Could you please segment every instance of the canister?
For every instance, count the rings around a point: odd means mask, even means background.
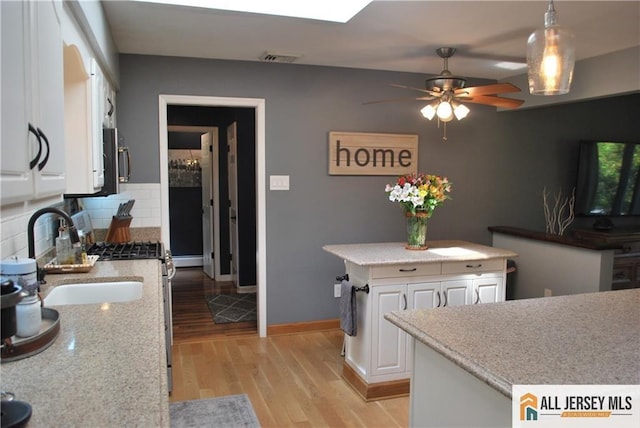
[[[42,314],[40,300],[37,295],[30,295],[24,298],[16,305],[16,318],[17,330],[16,335],[22,337],[30,337],[38,334],[41,326]]]
[[[37,274],[37,267],[36,260],[31,258],[22,258],[14,257],[0,261],[0,274],[3,279],[11,279],[13,282],[32,295],[36,293],[38,287]]]

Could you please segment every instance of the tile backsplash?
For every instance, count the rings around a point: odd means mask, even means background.
[[[105,197],[86,198],[80,199],[82,207],[89,212],[94,229],[107,229],[120,204],[131,199],[136,200],[131,212],[133,219],[130,226],[134,228],[161,227],[160,183],[121,183],[119,194]],[[27,224],[36,208],[24,212],[13,213],[3,210],[0,220],[0,259],[5,259],[13,256],[28,257],[27,232]],[[34,228],[36,257],[44,254],[53,248],[57,233],[55,215],[44,215],[38,219]],[[63,203],[59,202],[51,206],[62,207]]]
[[[81,201],[84,208],[90,215],[92,223],[93,229],[107,229],[120,204],[132,199],[136,199],[131,211],[132,221],[130,227],[134,228],[145,227],[161,227],[160,184],[154,183],[122,183],[120,186],[120,194],[112,195],[106,197],[84,198]]]

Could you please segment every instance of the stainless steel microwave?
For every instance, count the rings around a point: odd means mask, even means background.
[[[96,196],[115,194],[119,193],[119,184],[128,182],[131,175],[131,160],[129,148],[124,146],[122,137],[118,132],[117,128],[105,128],[103,131],[103,142],[105,165],[105,179],[103,189]]]

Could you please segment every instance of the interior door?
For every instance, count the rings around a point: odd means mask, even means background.
[[[231,274],[231,280],[237,288],[238,284],[239,261],[239,242],[238,219],[237,182],[237,123],[233,122],[227,129],[227,142],[229,150],[228,155],[228,179],[229,201],[229,222],[230,244],[231,260],[230,264]]]
[[[202,202],[202,227],[203,235],[202,239],[203,255],[203,270],[206,275],[211,278],[215,278],[214,255],[213,245],[214,239],[214,224],[213,222],[214,218],[213,211],[214,207],[213,200],[214,199],[212,181],[213,147],[212,134],[208,132],[201,135],[201,155],[200,164],[201,168]]]

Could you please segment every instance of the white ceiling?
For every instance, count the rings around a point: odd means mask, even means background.
[[[443,61],[434,53],[437,47],[454,46],[459,50],[449,62],[449,69],[458,76],[498,79],[526,72],[498,69],[494,64],[499,61],[525,61],[527,36],[536,29],[543,27],[547,1],[390,1],[375,0],[348,23],[340,24],[301,19],[124,1],[102,1],[118,51],[124,53],[256,61],[266,52],[302,55],[295,63],[304,64],[438,74],[443,69]],[[583,1],[555,0],[559,24],[575,32],[577,61],[640,45],[640,1]]]

